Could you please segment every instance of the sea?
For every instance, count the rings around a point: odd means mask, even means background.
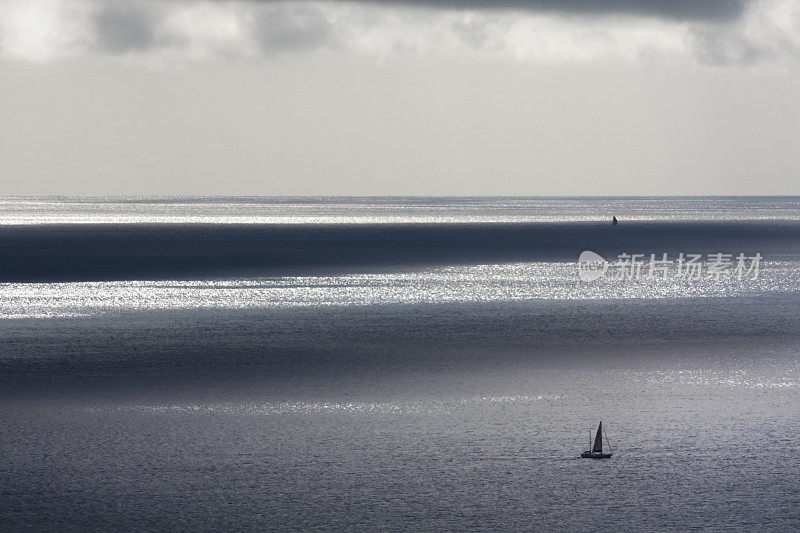
[[[0,197],[0,531],[783,531],[800,530],[800,197],[551,198],[23,197]],[[609,460],[580,459],[602,420]],[[590,266],[578,260],[586,250],[601,258]]]

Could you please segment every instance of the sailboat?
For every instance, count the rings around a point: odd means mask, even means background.
[[[613,454],[606,435],[606,440],[608,445],[609,451],[606,453],[603,452],[603,439],[602,420],[598,426],[596,434],[594,438],[594,442],[592,445],[592,438],[590,432],[590,449],[581,453],[581,458],[588,458],[599,459],[610,458]]]

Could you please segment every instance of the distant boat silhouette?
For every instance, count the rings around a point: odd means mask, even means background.
[[[602,421],[599,424],[594,440],[594,444],[592,446],[592,438],[590,432],[590,449],[581,453],[581,458],[588,458],[599,459],[610,458],[613,454],[609,443],[609,453],[603,453],[603,449],[602,438],[603,438]],[[608,443],[607,436],[606,439]]]
[[[616,226],[618,223],[617,218],[614,216],[612,216],[612,225]]]

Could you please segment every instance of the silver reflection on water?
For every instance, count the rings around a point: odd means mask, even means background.
[[[779,197],[765,198],[726,197],[708,198],[674,198],[652,197],[630,198],[419,198],[361,197],[346,198],[238,197],[225,198],[171,197],[99,197],[89,198],[0,196],[0,225],[71,223],[223,223],[298,224],[321,223],[347,224],[408,223],[577,222],[608,220],[612,214],[624,220],[800,220],[800,201],[796,198]]]
[[[767,294],[777,291],[788,293],[800,290],[800,263],[789,261],[768,261],[763,263],[757,280],[715,280],[707,278],[692,280],[660,276],[635,280],[619,280],[608,277],[589,283],[579,282],[575,263],[538,262],[429,268],[409,272],[328,276],[303,276],[191,281],[149,281],[50,283],[8,283],[0,285],[0,319],[92,316],[99,313],[141,310],[216,309],[242,309],[473,302],[492,302],[538,300],[607,300],[750,296]]]
[[[325,402],[274,402],[241,404],[232,403],[216,404],[131,405],[119,405],[111,407],[96,407],[86,408],[86,412],[131,412],[154,413],[177,413],[188,414],[192,413],[266,416],[292,414],[340,414],[344,413],[368,415],[373,414],[423,414],[444,413],[484,404],[529,404],[533,402],[558,400],[560,396],[515,396],[487,396],[424,402],[342,402],[331,401]]]

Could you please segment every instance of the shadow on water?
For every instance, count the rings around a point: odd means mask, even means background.
[[[593,250],[608,258],[620,253],[676,253],[759,252],[765,255],[797,252],[800,241],[800,224],[789,221],[755,221],[629,222],[616,226],[606,223],[364,224],[265,225],[261,224],[71,224],[16,226],[0,226],[0,282],[194,279],[227,276],[265,275],[357,271],[425,265],[468,264],[520,261],[575,261],[582,250]]]
[[[159,391],[202,390],[233,395],[248,388],[273,390],[312,385],[336,389],[372,380],[391,382],[394,378],[460,372],[542,362],[545,357],[572,357],[575,353],[591,355],[598,348],[615,346],[624,357],[635,358],[641,346],[685,346],[707,343],[762,346],[771,342],[794,341],[800,328],[800,307],[795,296],[779,297],[702,298],[658,300],[543,301],[359,306],[346,307],[239,310],[194,310],[131,312],[96,317],[10,320],[2,322],[0,383],[4,396],[67,392],[103,394],[116,391]]]

